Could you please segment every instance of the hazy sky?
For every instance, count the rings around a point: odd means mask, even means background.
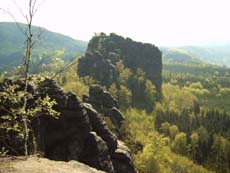
[[[230,41],[230,0],[42,0],[44,2],[39,8],[33,24],[41,26],[53,31],[65,34],[77,39],[88,40],[93,36],[95,32],[103,32],[107,33],[114,32],[123,36],[132,38],[134,40],[152,43],[158,45],[183,45],[222,41]],[[18,21],[23,22],[20,14],[14,4],[12,0],[0,0],[0,8],[9,9],[16,17]],[[15,0],[21,8],[25,11],[28,0]],[[0,12],[0,21],[7,21],[11,20],[7,14]],[[36,0],[40,2],[41,0]]]

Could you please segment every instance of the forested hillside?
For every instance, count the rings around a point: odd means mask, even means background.
[[[66,59],[71,59],[77,55],[82,55],[85,51],[87,44],[87,42],[82,41],[73,39],[67,36],[49,31],[44,28],[34,26],[32,29],[34,34],[33,38],[36,43],[33,49],[33,55],[39,61],[44,54],[54,54],[55,51],[60,50],[64,50],[65,52],[63,58]],[[26,25],[19,22],[19,27],[14,23],[4,22],[0,22],[0,71],[1,73],[4,69],[11,68],[20,64],[22,61],[24,55],[25,43],[25,35],[21,31],[26,30]]]
[[[230,138],[229,123],[230,111],[229,107],[230,99],[230,69],[226,67],[215,65],[211,65],[203,63],[191,62],[178,62],[178,60],[163,61],[163,85],[162,89],[163,95],[163,101],[155,107],[156,114],[155,125],[159,132],[170,138],[172,151],[191,158],[196,163],[201,164],[208,168],[222,173],[229,171],[229,156]]]

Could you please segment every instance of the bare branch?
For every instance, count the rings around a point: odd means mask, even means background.
[[[32,47],[33,46],[40,40],[42,36],[45,31],[46,30],[42,30],[44,29],[39,28],[39,31],[37,35],[36,36],[36,41],[35,39],[32,43]]]
[[[26,16],[23,12],[21,8],[16,2],[15,0],[12,0],[13,2],[20,12],[22,16],[26,18]]]
[[[32,13],[34,16],[37,10],[37,8],[35,8],[36,2],[38,0],[34,0],[32,3]],[[32,1],[33,0],[31,0],[31,1]]]
[[[27,36],[27,34],[22,28],[19,23],[19,21],[18,23],[16,19],[9,9],[8,10],[0,9],[9,15],[14,21],[17,26],[24,36]]]
[[[52,79],[56,78],[58,75],[62,73],[66,70],[72,66],[77,63],[77,60],[75,60],[75,57],[73,58],[68,62],[58,71],[50,78]]]

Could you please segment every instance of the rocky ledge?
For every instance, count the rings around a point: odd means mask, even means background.
[[[71,161],[67,162],[59,161],[52,161],[48,159],[35,157],[31,157],[18,157],[4,158],[0,158],[0,173],[105,173],[104,171],[100,171],[86,165],[77,161]]]

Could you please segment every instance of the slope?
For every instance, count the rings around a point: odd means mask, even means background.
[[[36,39],[40,32],[42,33],[37,42],[34,48],[34,56],[37,56],[41,54],[46,51],[50,53],[60,49],[65,50],[64,58],[69,59],[76,55],[82,55],[86,49],[87,42],[82,41],[73,39],[67,36],[49,31],[44,28],[33,26],[33,34],[34,32],[33,38]],[[4,22],[0,22],[0,71],[11,67],[17,65],[21,62],[23,56],[23,52],[25,45],[25,37],[15,23]],[[26,25],[21,23],[18,25],[23,29],[21,30],[26,30]]]

